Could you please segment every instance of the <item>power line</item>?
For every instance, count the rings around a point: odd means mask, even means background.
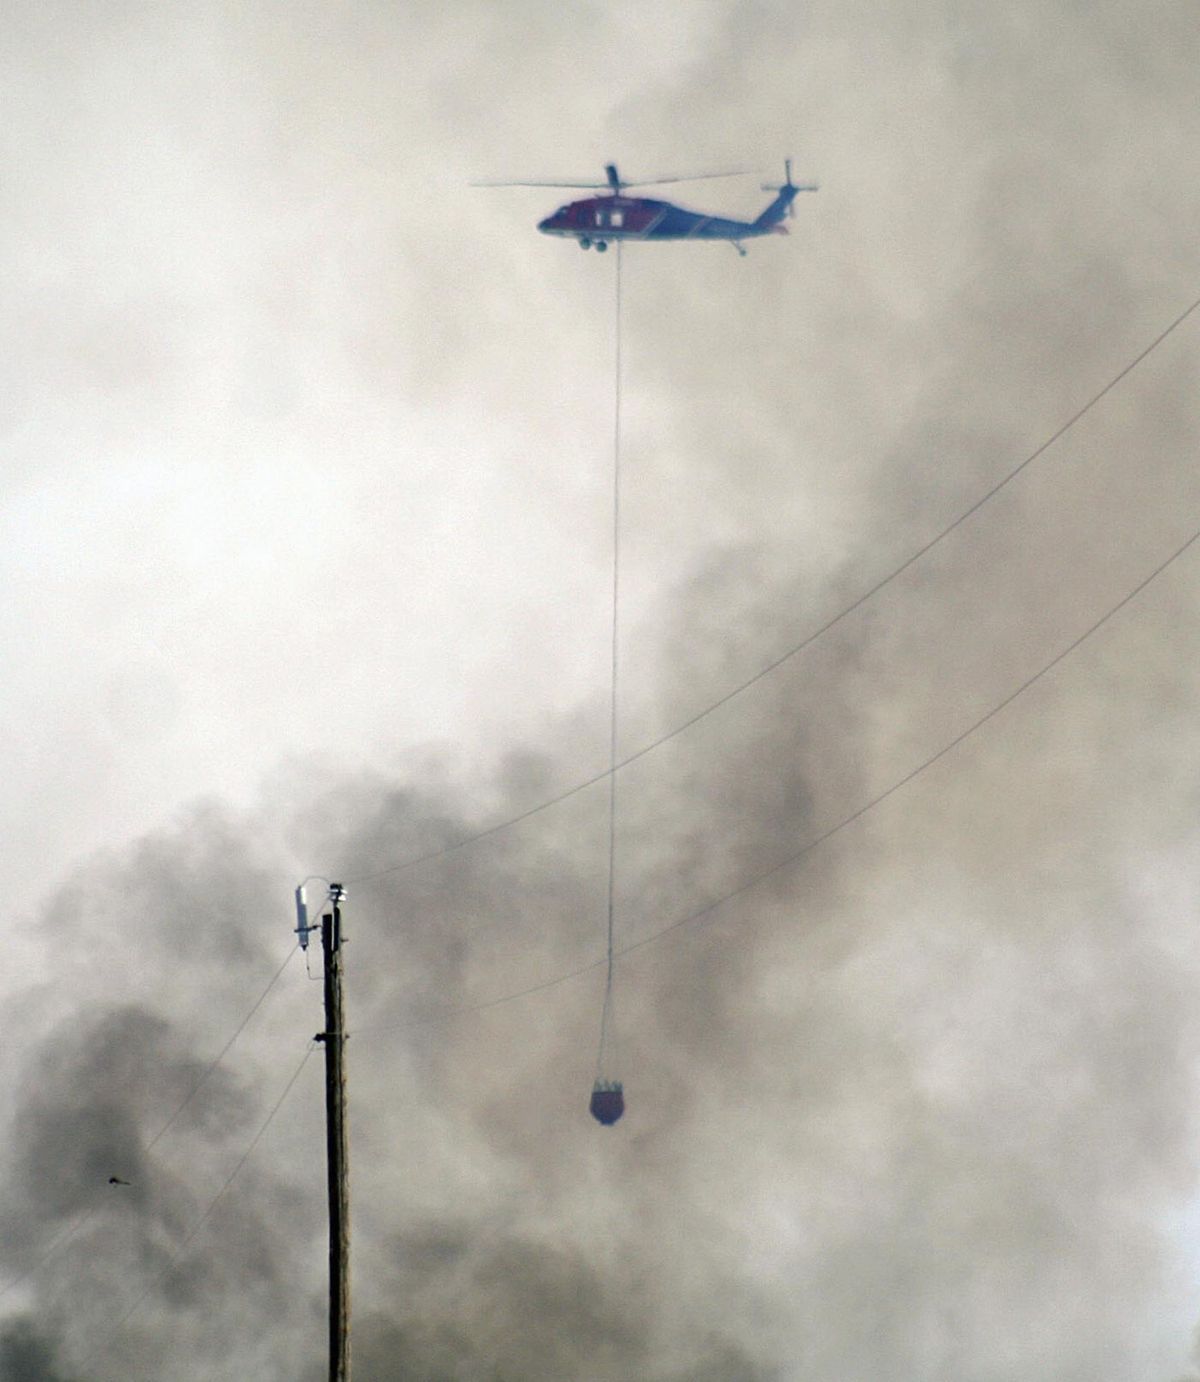
[[[614,952],[610,945],[607,962],[611,968],[612,956],[627,956],[712,915],[716,910],[795,864],[911,783],[1003,712],[1010,705],[1084,644],[1198,542],[1200,535],[1198,528],[1138,583],[1059,652],[982,715],[896,781],[784,859],[697,910]],[[176,1263],[210,1217],[252,1154],[289,1095],[314,1048],[310,1045],[231,1172],[165,1265],[121,1316],[104,1348],[111,1346],[116,1334]],[[447,1011],[433,1018],[386,1026],[373,1026],[357,1029],[361,1033],[397,1030],[484,1011],[557,987],[603,966],[607,960],[600,959],[536,984],[475,1004]],[[291,952],[255,1005],[257,1009],[291,957]]]
[[[1059,652],[981,716],[881,792],[779,862],[697,910],[609,954],[625,957],[709,916],[726,904],[795,864],[908,785],[1003,712],[1011,704],[1053,670],[1110,621],[1198,542],[1200,535],[1198,528],[1137,584]],[[103,1349],[110,1347],[117,1333],[165,1276],[177,1265],[188,1245],[196,1237],[249,1159],[286,1100],[314,1049],[310,1044],[231,1172],[178,1246],[172,1256],[119,1319]],[[601,967],[607,961],[599,959],[539,983],[479,1003],[450,1010],[433,1018],[400,1024],[359,1028],[358,1033],[394,1031],[488,1010],[557,987]],[[268,986],[267,992],[282,972],[282,966]],[[255,1005],[256,1009],[266,997],[266,991]],[[0,1295],[19,1283],[11,1282]],[[93,1206],[84,1219],[97,1212]]]
[[[801,859],[865,815],[916,779],[1000,714],[1014,701],[1056,667],[1138,596],[1141,592],[1200,540],[1200,529],[1197,529],[1149,574],[1068,645],[1003,699],[894,783],[773,867],[697,911],[625,947],[620,953],[624,955],[649,945],[678,929],[700,919]]]
[[[271,992],[295,954],[297,948],[294,944],[283,961],[220,1050],[195,1081],[183,1099],[158,1130],[141,1148],[143,1153],[149,1153],[179,1118],[217,1068]],[[100,1206],[94,1203],[80,1211],[57,1232],[35,1262],[0,1288],[0,1300],[37,1273],[73,1238],[86,1227],[87,1223],[97,1214]]]
[[[82,1366],[87,1367],[113,1345],[120,1330],[151,1293],[178,1264],[188,1246],[204,1226],[247,1162],[286,1100],[315,1048],[310,1042],[300,1061],[234,1167],[202,1213],[175,1249],[168,1260],[116,1322],[110,1335],[101,1347],[85,1359]]]
[[[972,723],[896,781],[784,859],[697,910],[615,951],[616,958],[627,956],[711,915],[719,908],[795,864],[908,785],[976,733],[1079,648],[1198,542],[1200,537],[1198,528],[1153,570],[1056,655]],[[394,1031],[429,1024],[497,1007],[547,990],[588,974],[606,963],[601,958],[525,988],[472,1005],[449,1010],[436,1016],[393,1025],[364,1027],[356,1031],[363,1033]]]
[[[298,946],[293,945],[281,964],[225,1044],[198,1078],[183,1100],[158,1131],[142,1149],[147,1152],[151,1151],[183,1112],[219,1065],[272,990],[297,952]]]
[[[0,1300],[5,1297],[19,1286],[39,1272],[61,1248],[82,1230],[98,1211],[99,1205],[95,1203],[78,1213],[56,1233],[39,1258],[23,1272],[9,1280],[0,1290]]]
[[[695,714],[610,767],[525,810],[452,843],[401,862],[346,879],[349,884],[363,884],[394,873],[403,872],[448,855],[532,818],[614,775],[681,734],[732,701],[825,635],[899,578],[1000,493],[1074,427],[1147,358],[1200,307],[1198,296],[1063,424],[996,483],[928,541],[824,623],[750,677]]]

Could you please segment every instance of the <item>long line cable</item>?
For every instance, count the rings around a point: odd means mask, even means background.
[[[1148,357],[1200,307],[1198,296],[1077,410],[1064,423],[996,483],[919,548],[808,635],[706,707],[605,770],[583,780],[557,794],[455,842],[382,868],[347,878],[348,883],[360,884],[412,869],[490,837],[535,816],[571,798],[625,768],[680,735],[739,696],[825,635],[904,574],[987,504],[1070,431]]]
[[[1092,637],[1200,540],[1199,527],[1137,584],[1059,652],[982,715],[882,791],[840,819],[785,858],[702,907],[615,951],[615,959],[625,957],[712,915],[721,907],[795,864],[892,797],[973,736]],[[477,1003],[405,1023],[373,1025],[355,1030],[362,1033],[404,1030],[491,1009],[532,996],[584,976],[606,963],[600,958],[524,988]]]
[[[616,855],[618,708],[620,555],[621,403],[622,370],[621,357],[621,295],[622,242],[618,238],[615,243],[615,366],[612,504],[612,574],[611,653],[609,785],[607,919],[607,970],[597,1060],[597,1080],[605,1075],[604,1064],[611,1020],[614,967],[614,908]]]

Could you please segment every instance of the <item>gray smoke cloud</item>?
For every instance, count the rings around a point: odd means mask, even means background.
[[[906,776],[1056,655],[1198,527],[1193,327],[1185,326],[986,507],[817,642],[621,772],[617,797],[617,983],[615,1064],[630,1110],[612,1131],[587,1118],[602,991],[608,795],[604,782],[460,850],[449,847],[602,771],[606,757],[613,262],[537,239],[531,224],[558,193],[468,191],[466,177],[584,175],[614,157],[628,174],[793,159],[824,188],[799,206],[789,239],[751,248],[630,246],[623,252],[621,754],[631,754],[703,711],[858,598],[1051,436],[1192,299],[1197,186],[1194,19],[1183,6],[934,3],[894,8],[462,4],[205,10],[18,6],[4,46],[11,121],[5,301],[23,346],[3,368],[14,410],[5,632],[23,651],[5,693],[14,802],[5,832],[13,874],[42,859],[7,988],[0,1376],[83,1382],[324,1375],[324,1167],[319,1054],[299,1065],[321,1019],[318,988],[294,958],[221,1065],[209,1066],[284,959],[293,883],[310,869],[351,881],[347,911],[356,1371],[364,1379],[944,1382],[1162,1382],[1186,1372],[1197,1305],[1194,751],[1195,602],[1187,557],[1049,675],[928,771],[810,853],[805,846]],[[680,199],[753,215],[754,187],[714,183]]]

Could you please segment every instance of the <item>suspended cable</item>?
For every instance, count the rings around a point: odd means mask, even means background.
[[[614,444],[612,672],[609,769],[535,806],[447,847],[350,880],[362,883],[430,861],[526,820],[607,778],[609,782],[609,862],[606,957],[512,993],[414,1022],[359,1030],[383,1032],[482,1011],[543,992],[606,966],[606,984],[599,1057],[603,1060],[610,1011],[614,962],[714,914],[719,908],[796,863],[908,785],[995,718],[1095,634],[1200,540],[1198,529],[1128,593],[1054,657],[988,711],[895,782],[784,859],[701,908],[618,950],[614,945],[616,779],[618,771],[665,744],[740,695],[824,635],[904,573],[989,502],[1077,424],[1200,307],[1198,297],[1056,431],[934,537],[803,640],[698,713],[621,760],[617,759],[618,691],[619,504],[621,255],[618,241],[616,256],[616,370]],[[238,1176],[290,1094],[313,1050],[308,1048],[236,1165],[166,1264],[116,1323],[113,1338],[157,1285],[173,1269]],[[281,976],[296,950],[294,946],[240,1024],[171,1116],[145,1147],[149,1151],[167,1132],[220,1063]],[[94,1205],[60,1231],[39,1263],[0,1289],[1,1298],[26,1279],[98,1211]]]
[[[733,700],[824,636],[899,578],[1000,493],[1035,461],[1047,452],[1144,361],[1200,307],[1198,296],[1062,425],[1015,466],[1007,474],[917,550],[816,629],[750,677],[695,714],[606,769],[525,810],[449,844],[374,871],[348,877],[349,884],[363,884],[431,862],[511,828],[571,798],[629,766],[680,735]]]
[[[187,1247],[200,1231],[247,1162],[286,1100],[316,1046],[310,1042],[302,1058],[232,1170],[196,1222],[176,1247],[169,1259],[117,1322],[108,1340],[84,1362],[86,1366],[111,1346],[119,1330],[155,1288],[177,1265]],[[224,1058],[281,977],[299,947],[294,945],[233,1033],[196,1082],[183,1101],[144,1148],[147,1152],[159,1141]],[[57,1236],[39,1262],[22,1276],[11,1282],[0,1291],[1,1298],[44,1264],[58,1247],[73,1236],[98,1212],[98,1206],[93,1205]]]
[[[596,1076],[591,1105],[592,1111],[603,1123],[615,1122],[623,1108],[623,1097],[620,1083],[613,1080],[605,1064],[612,1016],[614,965],[614,912],[616,856],[619,636],[621,455],[621,332],[622,245],[619,238],[615,245],[615,326],[613,468],[612,501],[612,571],[610,707],[607,916],[607,969],[597,1056]],[[615,1108],[619,1099],[621,1110]]]
[[[150,1152],[174,1124],[218,1067],[266,999],[295,955],[297,948],[294,944],[280,965],[226,1042],[195,1081],[183,1099],[157,1131],[141,1148],[143,1153]],[[0,1289],[0,1300],[37,1273],[96,1215],[100,1206],[94,1203],[80,1211],[57,1232],[36,1261],[23,1272],[7,1281]]]
[[[428,1018],[400,1024],[367,1026],[356,1031],[380,1033],[424,1025],[494,1008],[560,986],[607,964],[609,983],[615,958],[627,956],[714,914],[719,908],[790,867],[896,794],[979,731],[1090,639],[1200,540],[1198,528],[1137,584],[1058,653],[981,716],[881,792],[779,862],[697,910],[617,950],[612,943],[611,912],[607,956],[528,987]],[[310,1045],[230,1174],[165,1265],[119,1319],[102,1351],[111,1346],[118,1332],[157,1285],[175,1267],[189,1243],[196,1237],[249,1159],[292,1090],[314,1048]],[[294,951],[290,953],[221,1054],[226,1052],[284,970]],[[0,1290],[0,1297],[18,1285],[22,1276]],[[52,1244],[73,1234],[74,1226],[67,1227]],[[182,1109],[182,1105],[154,1139],[158,1139]],[[84,1222],[96,1212],[93,1206],[83,1217]],[[96,1353],[85,1360],[84,1367],[100,1354]]]
[[[1200,540],[1200,529],[1197,529],[1148,575],[1069,644],[1004,698],[940,748],[887,788],[774,866],[695,912],[623,948],[619,953],[626,955],[651,944],[686,925],[704,918],[720,907],[800,860],[904,788],[986,725],[1069,656],[1139,595],[1149,585]]]
[[[183,1100],[158,1131],[144,1146],[143,1150],[147,1152],[153,1149],[180,1116],[222,1061],[268,996],[290,963],[299,948],[294,944],[282,962],[242,1020],[221,1049],[195,1082]]]
[[[109,1336],[101,1346],[84,1360],[83,1366],[87,1367],[111,1347],[120,1330],[163,1279],[176,1267],[187,1247],[204,1226],[247,1162],[286,1100],[315,1048],[310,1042],[300,1061],[234,1167],[195,1223],[176,1247],[168,1260],[116,1322]]]
[[[774,865],[712,901],[652,933],[614,951],[614,958],[623,958],[715,913],[719,908],[795,864],[914,781],[1004,711],[1010,705],[1085,643],[1200,540],[1200,529],[1196,530],[1152,571],[1057,654],[971,724],[882,791]],[[370,1033],[404,1030],[491,1009],[532,996],[591,973],[607,962],[600,958],[533,985],[475,1004],[453,1009],[429,1018],[415,1019],[411,1022],[363,1027],[355,1032]]]
[[[87,1208],[81,1210],[58,1231],[36,1261],[22,1273],[10,1279],[0,1290],[0,1299],[2,1299],[42,1269],[56,1253],[81,1231],[100,1209],[96,1203]]]

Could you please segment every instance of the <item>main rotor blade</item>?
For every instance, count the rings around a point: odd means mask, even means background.
[[[469,186],[498,188],[503,187],[548,187],[590,189],[594,190],[606,188],[609,184],[603,181],[599,182],[593,179],[585,181],[470,181]]]
[[[709,180],[750,175],[758,170],[743,169],[679,176],[667,176],[628,180],[620,177],[614,165],[611,175],[604,182],[595,179],[579,180],[491,180],[470,182],[469,186],[494,188],[509,187],[536,187],[618,191],[625,188],[655,186],[693,181]]]
[[[622,185],[626,187],[661,185],[691,181],[706,180],[749,175],[755,173],[756,169],[740,169],[727,171],[681,176],[669,176],[640,179],[630,181],[622,180]]]

